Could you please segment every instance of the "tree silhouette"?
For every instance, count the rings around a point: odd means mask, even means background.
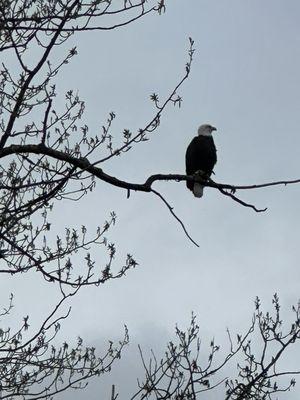
[[[155,13],[162,14],[165,10],[165,1],[126,1],[98,0],[90,2],[79,0],[55,1],[2,0],[0,6],[0,50],[6,61],[2,63],[0,75],[0,163],[0,245],[1,273],[12,277],[35,270],[45,281],[57,285],[61,297],[36,332],[31,331],[27,315],[15,332],[9,328],[0,329],[0,379],[1,399],[35,399],[50,398],[66,389],[83,387],[88,378],[109,372],[114,361],[120,357],[122,349],[128,342],[127,327],[122,340],[116,344],[110,343],[102,356],[97,356],[94,348],[84,347],[81,338],[73,349],[66,343],[56,348],[52,343],[60,328],[61,321],[67,318],[70,311],[63,313],[62,308],[83,286],[98,285],[123,276],[138,264],[130,253],[121,267],[114,267],[115,245],[107,240],[106,234],[117,219],[113,211],[102,225],[92,234],[83,224],[80,231],[68,227],[62,236],[56,234],[49,217],[53,209],[68,200],[81,201],[95,186],[97,179],[126,190],[128,198],[131,191],[151,192],[158,196],[181,225],[189,239],[195,243],[167,200],[152,186],[157,180],[199,181],[218,190],[244,206],[263,211],[237,197],[236,191],[299,182],[300,180],[274,182],[257,185],[236,186],[212,181],[202,182],[201,178],[177,174],[159,174],[148,177],[144,183],[131,183],[107,174],[104,167],[106,162],[129,151],[133,147],[149,139],[159,126],[163,113],[169,105],[180,106],[182,100],[177,91],[189,76],[194,52],[194,42],[190,37],[186,64],[181,78],[162,101],[155,92],[150,96],[153,106],[153,117],[135,132],[124,129],[120,143],[116,143],[110,131],[115,114],[110,113],[100,135],[93,134],[80,120],[84,112],[85,104],[72,89],[65,93],[65,107],[58,106],[55,78],[77,53],[76,47],[67,49],[69,39],[80,32],[114,30]],[[194,317],[187,333],[176,329],[179,346],[170,343],[165,359],[158,363],[154,358],[154,370],[144,362],[146,377],[134,398],[196,399],[201,391],[211,389],[215,386],[210,379],[237,353],[242,352],[246,356],[245,366],[240,366],[237,380],[226,380],[227,399],[266,398],[282,390],[288,390],[290,386],[283,388],[272,382],[282,374],[272,369],[287,347],[299,338],[299,310],[292,329],[285,335],[281,334],[279,314],[274,319],[261,313],[257,302],[257,313],[248,333],[237,340],[235,348],[230,338],[231,348],[224,362],[214,368],[213,361],[217,348],[213,343],[208,364],[205,368],[198,364],[198,344],[195,358],[191,358],[190,346],[198,340],[198,329]],[[247,340],[257,322],[265,346],[259,362],[252,356],[251,346]],[[91,247],[104,250],[107,260],[100,267],[89,251]],[[270,341],[274,341],[282,348],[269,361],[265,361],[265,353]],[[12,312],[13,300],[12,295],[7,306],[1,313],[2,320]],[[98,148],[106,149],[106,155],[101,158],[96,157]],[[58,47],[64,50],[64,56],[60,60],[55,51]],[[275,298],[276,312],[280,310]]]
[[[223,358],[218,357],[220,348],[212,338],[208,352],[202,349],[198,327],[194,314],[192,317],[190,326],[186,331],[176,327],[176,340],[169,343],[164,357],[158,360],[153,352],[148,363],[140,348],[140,353],[145,373],[145,379],[139,383],[139,389],[132,399],[201,399],[204,392],[219,390],[216,394],[219,398],[236,400],[255,399],[269,399],[278,398],[279,393],[288,392],[296,383],[294,376],[300,373],[300,371],[286,370],[280,365],[287,349],[300,339],[300,309],[299,304],[293,308],[294,320],[290,326],[284,327],[280,312],[279,296],[275,294],[272,301],[273,305],[273,312],[262,312],[259,297],[255,301],[255,310],[250,327],[245,334],[237,334],[234,339],[227,329],[229,349]]]

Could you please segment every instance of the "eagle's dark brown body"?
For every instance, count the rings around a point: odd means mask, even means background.
[[[208,177],[210,176],[216,163],[217,159],[216,148],[212,136],[204,136],[200,135],[193,138],[187,149],[186,154],[186,175],[192,175],[199,171],[203,171],[204,175]],[[194,182],[187,181],[186,184],[188,188],[192,191],[194,191]]]

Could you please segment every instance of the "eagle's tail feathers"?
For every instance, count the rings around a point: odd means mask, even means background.
[[[203,195],[204,186],[197,182],[195,182],[194,185],[193,192],[195,197],[201,198]]]

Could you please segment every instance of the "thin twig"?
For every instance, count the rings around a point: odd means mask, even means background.
[[[49,113],[52,105],[52,99],[49,99],[47,109],[46,108],[43,124],[43,133],[41,142],[44,144],[45,144],[47,131],[47,125]]]
[[[245,202],[237,197],[232,193],[228,192],[225,190],[221,188],[218,188],[219,191],[226,196],[227,196],[233,199],[233,200],[246,207],[252,208],[255,212],[259,213],[260,212],[265,212],[267,209],[267,207],[263,209],[259,209],[253,205]]]
[[[151,189],[151,193],[152,192],[162,200],[168,208],[171,213],[180,224],[185,233],[188,238],[195,246],[199,247],[199,246],[192,238],[187,231],[184,224],[183,223],[173,210],[173,208],[160,193],[153,189]]]

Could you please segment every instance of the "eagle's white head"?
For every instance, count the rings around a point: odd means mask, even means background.
[[[209,124],[202,124],[198,129],[198,136],[211,136],[213,131],[218,130],[215,127]]]

